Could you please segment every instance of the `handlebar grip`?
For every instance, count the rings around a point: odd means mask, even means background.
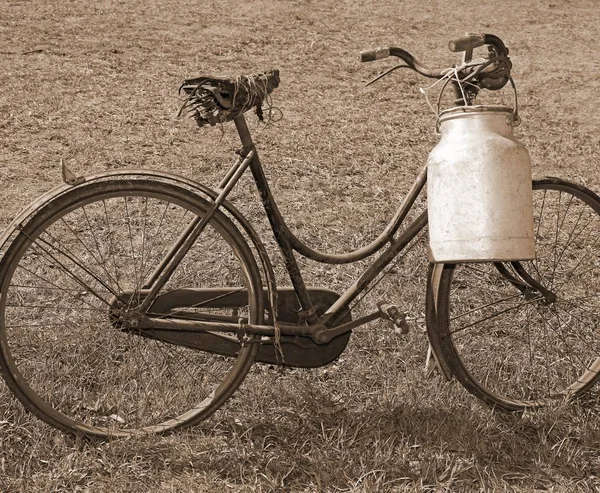
[[[450,41],[448,45],[450,52],[459,52],[470,51],[485,44],[486,38],[486,34],[468,34],[467,36],[461,37]]]
[[[365,50],[360,52],[360,62],[368,62],[382,59],[386,58],[390,56],[390,48],[378,47],[371,50]]]

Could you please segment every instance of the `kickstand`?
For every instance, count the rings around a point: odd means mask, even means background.
[[[438,369],[438,364],[437,359],[431,345],[429,343],[426,357],[425,368],[425,373],[428,378],[432,376],[434,372]]]

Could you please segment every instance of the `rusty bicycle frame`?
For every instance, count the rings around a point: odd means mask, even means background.
[[[417,216],[400,234],[396,235],[426,183],[427,167],[422,168],[394,215],[381,234],[366,246],[344,254],[328,254],[313,249],[296,237],[289,229],[273,197],[244,116],[243,110],[226,120],[233,120],[242,144],[238,160],[228,171],[216,190],[210,194],[212,202],[202,218],[198,217],[192,221],[143,287],[144,300],[137,310],[126,315],[131,329],[142,331],[149,328],[145,335],[159,331],[173,343],[206,349],[193,341],[194,334],[203,333],[224,333],[235,334],[243,345],[246,336],[274,337],[276,346],[280,336],[298,336],[311,339],[314,348],[328,344],[342,334],[349,334],[354,328],[379,318],[386,318],[404,333],[407,328],[403,316],[394,305],[379,303],[379,310],[354,320],[351,316],[351,304],[400,253],[427,224],[427,209]],[[260,301],[271,315],[270,323],[251,323],[226,316],[202,316],[185,320],[152,316],[157,313],[156,306],[162,306],[161,316],[170,308],[168,299],[180,296],[175,294],[159,301],[159,293],[185,255],[222,205],[227,206],[226,198],[248,167],[252,174],[292,284],[292,289],[299,304],[298,317],[290,317],[290,290],[278,293],[271,264],[266,251],[259,252],[267,280],[268,303],[264,303],[264,293],[258,293]],[[510,62],[507,56],[508,51],[502,41],[494,35],[469,35],[449,43],[450,51],[463,52],[464,73],[451,80],[457,105],[471,105],[481,87],[496,90],[504,86],[510,79]],[[346,264],[362,260],[384,250],[357,280],[340,296],[328,290],[307,288],[296,260],[295,253],[315,261],[330,264]],[[431,69],[423,65],[409,53],[400,48],[390,47],[361,52],[361,61],[371,61],[392,56],[398,57],[403,62],[373,79],[369,84],[399,68],[409,68],[426,77],[438,79],[445,77],[447,69]],[[206,306],[214,300],[221,306],[236,307],[235,294],[224,289],[203,292],[185,293],[185,301],[172,301],[171,306]],[[474,46],[490,45],[490,59],[473,72],[469,66]],[[430,275],[427,290],[428,302],[439,281],[439,275]],[[427,302],[428,331],[433,330],[434,314],[430,313],[432,303]],[[278,316],[278,294],[285,294],[283,317]],[[251,95],[251,106],[257,104],[271,89],[267,84],[261,98]],[[211,78],[199,78],[184,82],[198,85]],[[213,113],[209,112],[201,118],[213,124]],[[460,78],[474,80],[463,87]],[[232,108],[233,102],[225,102],[225,108]],[[278,84],[278,73],[273,74],[277,82],[273,86]],[[312,295],[319,300],[318,307]],[[211,94],[218,92],[213,88]]]
[[[368,245],[346,254],[328,254],[313,249],[296,237],[289,229],[273,197],[242,111],[231,118],[234,122],[242,144],[238,160],[229,170],[211,197],[212,202],[203,218],[196,218],[181,236],[143,288],[145,298],[138,310],[130,315],[134,328],[158,330],[168,333],[171,341],[193,346],[192,336],[183,341],[172,334],[176,331],[192,333],[204,332],[237,334],[241,344],[247,335],[264,336],[277,338],[281,335],[309,337],[315,345],[325,345],[342,334],[348,333],[354,328],[378,318],[385,318],[402,330],[406,330],[404,318],[393,305],[379,303],[379,310],[352,321],[350,305],[399,254],[427,224],[427,209],[423,212],[396,237],[398,231],[426,183],[427,167],[422,168],[393,217],[380,235]],[[268,302],[265,306],[271,314],[271,324],[250,324],[227,317],[203,317],[192,320],[179,320],[151,317],[161,290],[179,263],[210,221],[240,178],[249,167],[252,174],[292,284],[292,288],[299,304],[298,316],[289,324],[290,316],[278,318],[278,293],[268,255],[263,250],[261,260],[266,267]],[[504,43],[496,35],[467,35],[449,44],[450,51],[463,52],[463,64],[468,69],[459,77],[475,81],[463,87],[458,75],[452,82],[457,105],[471,105],[481,86],[497,91],[510,80],[510,63]],[[314,261],[330,264],[352,263],[366,258],[382,250],[383,251],[360,277],[339,297],[333,292],[323,294],[306,286],[295,257],[295,252]],[[372,80],[369,84],[399,68],[409,68],[426,77],[438,79],[445,77],[447,69],[431,69],[423,65],[409,53],[400,48],[390,47],[361,52],[361,61],[372,61],[394,55],[404,62],[390,69]],[[490,45],[490,59],[473,72],[469,67],[474,46]],[[199,302],[192,305],[205,305],[216,298],[223,307],[227,298],[235,306],[232,293],[222,290],[199,295]],[[427,293],[428,299],[439,281],[439,275],[430,275]],[[311,296],[311,292],[328,306],[324,312],[317,307]],[[430,312],[431,303],[427,303],[428,331],[434,316]],[[204,118],[214,125],[210,111]],[[200,83],[206,79],[190,79],[191,84]],[[228,101],[225,107],[230,108],[233,104]],[[259,102],[251,98],[252,104]]]
[[[396,237],[397,233],[426,183],[427,167],[422,168],[393,217],[380,235],[368,245],[346,254],[328,254],[313,249],[301,241],[289,230],[272,194],[244,116],[244,110],[232,117],[242,144],[238,159],[221,181],[204,216],[193,220],[143,287],[144,300],[135,312],[127,314],[126,324],[135,330],[161,331],[172,342],[204,349],[192,340],[195,333],[234,333],[242,344],[246,336],[274,337],[277,346],[279,336],[300,336],[311,339],[314,345],[326,345],[342,334],[348,334],[354,328],[379,318],[386,318],[403,331],[407,331],[404,317],[394,305],[379,303],[378,310],[355,320],[351,318],[351,304],[400,253],[428,223],[426,209]],[[292,284],[292,288],[299,304],[299,317],[289,317],[289,289],[284,293],[287,297],[282,319],[278,317],[278,293],[268,255],[263,250],[261,259],[266,267],[268,304],[263,303],[271,315],[271,324],[251,324],[233,317],[203,315],[194,319],[179,320],[155,316],[157,305],[170,307],[166,299],[159,301],[159,293],[188,251],[222,205],[233,188],[249,167],[252,174]],[[474,47],[486,44],[493,47],[490,52],[495,55],[482,65],[480,71],[467,71],[460,76],[465,79],[474,78],[475,83],[462,86],[458,76],[452,83],[457,105],[472,105],[480,86],[495,90],[502,88],[510,79],[510,64],[504,43],[494,35],[469,35],[450,43],[450,51],[463,51],[463,62],[468,68]],[[307,288],[295,257],[295,252],[314,261],[330,264],[352,263],[366,258],[382,250],[383,251],[357,280],[340,296],[326,290]],[[445,77],[446,69],[430,69],[421,64],[409,53],[399,48],[369,50],[361,53],[361,61],[372,61],[393,55],[405,62],[390,69],[374,79],[371,83],[398,68],[407,67],[424,76],[437,79]],[[185,300],[193,306],[206,305],[216,299],[221,306],[236,307],[235,294],[226,290],[207,291],[197,290],[195,299],[193,292]],[[429,275],[427,298],[439,282],[439,275]],[[427,303],[428,331],[434,316],[430,312],[431,303]],[[324,312],[314,302],[311,293],[319,297],[320,305],[328,305]],[[177,306],[184,306],[184,302],[170,302]],[[190,79],[190,84],[206,79]],[[258,102],[251,97],[252,105]]]
[[[380,234],[367,244],[346,253],[326,253],[308,246],[290,230],[275,200],[244,115],[253,108],[262,121],[262,103],[273,109],[269,95],[279,84],[279,71],[273,70],[248,76],[187,78],[181,87],[188,96],[182,108],[201,126],[234,122],[241,144],[236,158],[214,189],[174,173],[143,169],[115,170],[77,177],[62,164],[64,185],[45,194],[20,213],[0,238],[2,297],[0,301],[0,372],[17,398],[40,419],[67,432],[106,437],[165,432],[200,422],[218,409],[240,385],[254,362],[298,368],[316,368],[329,364],[343,353],[354,329],[381,318],[394,326],[396,333],[408,333],[407,317],[386,300],[353,320],[353,310],[425,235],[429,214],[418,201],[428,180],[427,164],[422,167]],[[593,287],[575,288],[576,297],[561,299],[564,280],[554,284],[557,271],[567,278],[588,258],[593,272],[594,221],[600,212],[600,197],[588,189],[557,178],[534,180],[531,190],[544,190],[538,212],[547,214],[557,229],[536,228],[536,236],[553,235],[546,259],[530,266],[517,261],[485,260],[496,268],[495,277],[486,278],[490,269],[465,265],[466,278],[455,275],[456,261],[437,262],[430,253],[425,302],[426,330],[430,346],[425,365],[434,361],[441,376],[450,381],[454,376],[471,394],[500,409],[513,411],[544,406],[552,399],[569,399],[579,396],[598,380],[599,357],[593,352],[583,360],[570,344],[558,349],[560,359],[552,360],[530,342],[538,334],[524,329],[527,323],[542,323],[543,350],[554,332],[559,343],[568,335],[561,328],[575,319],[577,332],[587,320],[567,310],[593,295]],[[454,106],[473,106],[480,89],[497,90],[512,82],[508,49],[497,36],[471,34],[449,42],[451,51],[464,53],[461,66],[431,70],[400,47],[378,48],[361,52],[361,62],[394,56],[402,62],[377,76],[371,83],[399,68],[408,68],[425,77],[441,80],[438,108],[445,87],[454,89]],[[292,285],[279,287],[270,254],[249,220],[227,199],[247,171],[251,173]],[[350,264],[369,259],[369,264],[341,295],[327,288],[306,285],[297,256],[325,264]],[[37,387],[38,371],[55,355],[43,347],[56,342],[58,349],[81,346],[72,359],[59,358],[47,368],[57,381]],[[563,379],[562,369],[555,374],[551,367],[564,360],[569,374],[575,366],[561,351],[570,351],[586,369],[558,393],[551,379]],[[483,331],[454,343],[455,334],[484,322]],[[537,384],[539,364],[547,396],[538,398],[528,379]],[[561,226],[575,198],[583,203],[570,218],[566,235]],[[473,47],[488,46],[488,55],[471,61]],[[517,315],[497,324],[484,323],[510,311]],[[564,254],[572,258],[576,267],[557,268]],[[516,380],[517,396],[505,391],[504,382]],[[529,359],[525,381],[520,374],[521,358]],[[517,359],[506,359],[502,348],[515,348]],[[479,373],[490,354],[501,357]],[[545,323],[552,309],[560,327]],[[548,200],[550,214],[545,210],[547,190],[559,193]],[[229,369],[224,366],[224,356],[235,359]],[[93,345],[79,344],[85,336],[94,339]],[[40,321],[32,324],[27,319],[40,313]],[[164,380],[169,386],[165,392],[156,384]],[[132,403],[122,405],[122,394]],[[514,342],[526,344],[522,352]],[[182,384],[170,392],[175,380]],[[513,121],[517,118],[516,95]],[[493,383],[497,371],[500,385]]]
[[[241,156],[229,170],[218,186],[218,195],[204,216],[192,222],[160,264],[144,286],[145,297],[130,325],[138,330],[145,329],[188,333],[201,332],[221,332],[237,334],[240,340],[245,336],[256,335],[273,337],[277,334],[309,337],[317,344],[326,344],[336,337],[370,321],[383,318],[399,324],[397,309],[390,305],[380,305],[379,310],[355,320],[348,321],[349,308],[351,303],[394,259],[427,224],[427,210],[422,212],[399,236],[395,236],[426,182],[426,166],[422,169],[394,216],[381,234],[369,244],[355,251],[343,254],[327,254],[312,249],[296,237],[288,228],[278,208],[269,186],[243,113],[234,120],[243,148],[237,153]],[[176,320],[144,315],[152,305],[154,313],[158,294],[189,249],[205,228],[243,174],[250,167],[273,232],[280,249],[305,322],[293,324],[280,322],[277,318],[276,305],[277,294],[274,282],[268,283],[273,325],[245,323],[241,321],[214,320]],[[387,248],[373,263],[322,315],[318,316],[309,290],[306,286],[293,252],[316,261],[331,264],[344,264],[359,261],[383,249],[387,243]],[[214,299],[228,295],[231,293],[216,293]]]

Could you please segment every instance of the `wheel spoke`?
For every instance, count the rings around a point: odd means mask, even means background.
[[[476,326],[486,321],[491,320],[502,315],[520,308],[526,306],[536,303],[543,299],[543,297],[539,297],[532,300],[521,303],[520,304],[497,311],[490,315],[477,320],[459,328],[449,331],[449,335],[465,331],[465,330]]]
[[[43,286],[34,286],[17,284],[11,285],[11,288],[21,289],[42,290],[57,290],[65,293],[69,295],[73,295],[73,293],[80,294],[82,289],[66,288],[56,285],[56,284],[32,271],[23,265],[19,265],[18,269],[26,272],[37,278],[47,284]],[[82,299],[83,302],[91,307],[96,308],[95,306],[88,302]]]
[[[470,392],[492,404],[508,410],[536,407],[579,395],[587,390],[598,380],[600,369],[599,340],[600,298],[598,277],[600,273],[598,219],[600,212],[600,203],[593,195],[556,179],[534,185],[536,259],[520,264],[535,281],[556,295],[556,299],[537,294],[534,287],[524,283],[525,292],[513,295],[516,287],[507,272],[493,273],[491,264],[458,265],[442,268],[438,294],[432,298],[438,300],[436,321],[447,325],[440,327],[442,352],[456,377]],[[520,285],[526,275],[519,276],[517,268],[516,278]],[[503,264],[509,271],[512,276],[509,264]]]
[[[18,388],[24,404],[39,417],[68,431],[104,436],[157,433],[192,424],[207,418],[237,389],[249,369],[258,348],[254,341],[236,347],[237,338],[205,337],[206,351],[193,349],[164,338],[159,331],[132,332],[143,294],[141,288],[194,218],[203,218],[211,203],[177,185],[141,177],[131,180],[113,179],[82,183],[41,206],[25,223],[6,248],[0,270],[3,281],[0,299],[0,329],[3,339],[0,352],[12,388]],[[174,305],[173,312],[155,314],[160,317],[184,316],[188,310],[190,318],[227,319],[235,308],[248,323],[262,323],[262,307],[257,306],[262,285],[254,257],[243,236],[225,214],[218,210],[176,268],[159,296],[172,294],[176,304],[179,289],[216,289],[215,294],[190,306]],[[236,306],[215,307],[229,304],[220,300],[234,294]]]
[[[109,306],[111,305],[94,289],[87,283],[74,273],[61,262],[51,253],[48,250],[41,246],[39,242],[35,241],[32,244],[37,248],[37,252],[42,251],[46,259],[50,260],[55,266],[60,268],[68,276],[74,280],[85,290],[90,294],[94,296],[103,303]],[[90,272],[83,266],[83,270],[88,273]],[[59,249],[56,253],[62,253]],[[69,258],[68,254],[64,255]],[[75,260],[76,265],[79,263]],[[115,296],[116,293],[112,292]],[[44,243],[44,240],[40,240]],[[101,281],[102,284],[105,284]],[[94,277],[91,273],[92,277]]]

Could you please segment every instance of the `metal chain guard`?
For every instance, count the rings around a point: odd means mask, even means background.
[[[274,338],[263,338],[255,361],[282,366],[305,368],[316,368],[332,362],[343,352],[351,335],[351,330],[334,338],[328,344],[316,344],[309,336],[289,335],[281,334],[280,339],[281,354],[274,344]],[[204,308],[242,308],[247,301],[247,292],[242,289],[233,291],[216,288],[210,289],[182,289],[160,295],[149,309],[154,315],[172,313],[178,308],[200,306]],[[133,334],[151,338],[201,351],[233,357],[237,356],[241,348],[241,344],[235,336],[208,332],[191,332],[155,329],[146,332],[133,330]],[[277,289],[278,321],[283,323],[296,324],[303,323],[301,310],[295,292],[291,286]],[[317,315],[322,315],[340,296],[336,293],[326,288],[308,288],[311,299],[316,308]],[[340,325],[352,321],[350,313],[341,320]],[[111,303],[113,309],[117,308],[121,302],[115,298]],[[273,322],[269,313],[265,322],[271,326]],[[116,327],[120,327],[120,322],[115,317],[112,322]],[[121,299],[125,298],[133,293],[122,293]],[[265,305],[264,310],[270,312],[269,307]],[[137,294],[143,296],[147,293],[142,292]],[[265,289],[265,301],[268,296]]]

